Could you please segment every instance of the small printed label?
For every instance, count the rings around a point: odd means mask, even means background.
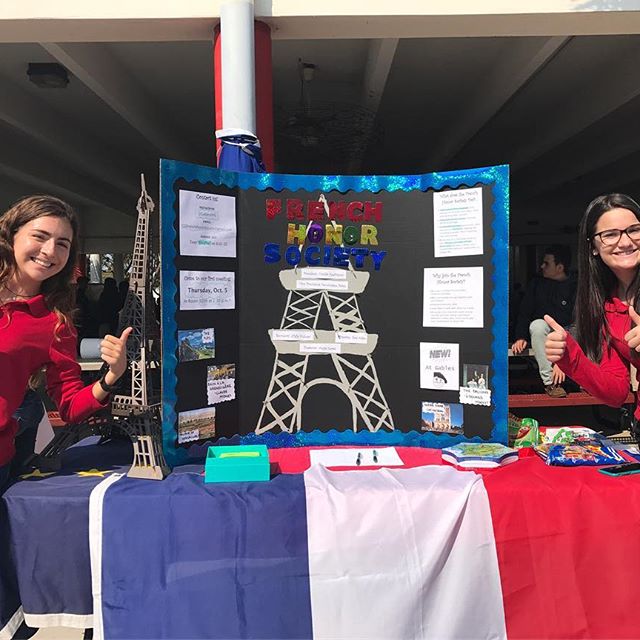
[[[305,268],[301,268],[300,270],[303,279],[344,280],[347,280],[347,271],[340,269]]]
[[[368,340],[368,334],[359,332],[348,332],[338,331],[335,335],[335,339],[336,343],[349,344],[367,344]]]
[[[293,330],[280,329],[276,330],[272,330],[271,335],[273,340],[290,341],[309,341],[314,339],[314,332],[311,330]]]
[[[181,444],[198,440],[199,438],[199,432],[198,428],[193,430],[182,431],[178,433],[178,443]]]
[[[459,401],[463,404],[467,404],[485,406],[491,406],[491,389],[483,389],[467,387],[460,387],[459,391],[460,391]]]
[[[316,279],[310,280],[296,280],[296,288],[299,290],[332,290],[339,291],[348,290],[350,284],[345,280],[322,280]]]
[[[301,343],[300,346],[300,353],[306,353],[313,354],[311,353],[322,354],[341,353],[341,345],[334,343]]]

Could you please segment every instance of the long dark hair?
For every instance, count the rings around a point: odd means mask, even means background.
[[[78,225],[77,216],[72,207],[65,202],[55,197],[47,195],[36,195],[23,198],[10,207],[0,218],[0,286],[5,285],[15,272],[16,266],[13,249],[14,237],[17,231],[25,224],[40,217],[51,216],[66,219],[72,228],[72,238],[67,262],[60,272],[42,282],[40,291],[44,296],[47,307],[58,315],[60,323],[69,321],[75,305],[73,288],[71,284],[78,253]]]
[[[628,209],[640,222],[640,206],[630,197],[624,194],[614,193],[595,198],[588,206],[579,226],[578,249],[578,284],[575,308],[576,339],[589,359],[597,363],[602,359],[602,341],[604,336],[608,347],[610,343],[609,331],[605,331],[606,323],[604,308],[604,302],[614,294],[618,283],[617,277],[603,262],[598,253],[594,253],[595,246],[593,236],[597,222],[604,213],[617,208]],[[640,268],[626,293],[632,295],[636,311],[640,302]]]

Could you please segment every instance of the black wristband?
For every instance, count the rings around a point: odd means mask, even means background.
[[[106,371],[98,381],[103,391],[108,394],[116,392],[119,388],[120,384],[120,379],[117,380],[115,384],[111,385],[107,384],[105,379],[106,375]]]

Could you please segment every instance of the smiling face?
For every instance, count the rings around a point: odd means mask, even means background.
[[[604,244],[599,236],[594,235],[607,230],[623,230],[640,222],[632,211],[622,208],[614,208],[602,214],[595,225],[593,244],[593,251],[599,255],[605,265],[609,267],[619,279],[625,280],[625,274],[634,274],[640,264],[640,241],[633,241],[627,234],[622,233],[618,241],[611,244]]]
[[[13,278],[13,285],[20,288],[22,292],[35,295],[40,289],[42,283],[63,270],[68,261],[73,235],[72,227],[67,219],[54,216],[41,216],[23,224],[16,232],[13,239],[15,270]]]

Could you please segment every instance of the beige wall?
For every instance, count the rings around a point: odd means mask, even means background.
[[[256,17],[271,23],[275,39],[469,36],[640,33],[640,0],[537,0],[442,0],[255,0]],[[22,2],[0,2],[0,42],[125,41],[208,40],[218,19],[221,0],[113,0],[101,2],[82,0],[22,0]]]

